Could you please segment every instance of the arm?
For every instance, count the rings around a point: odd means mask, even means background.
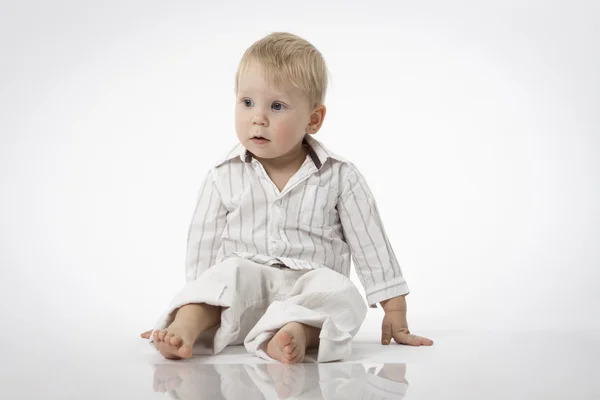
[[[409,289],[403,277],[402,272],[387,236],[374,198],[364,178],[352,164],[344,164],[340,173],[341,185],[340,197],[338,203],[338,210],[345,237],[350,249],[358,277],[366,292],[368,304],[373,307],[379,302],[408,294]]]
[[[407,315],[407,309],[405,297],[410,291],[403,277],[402,272],[388,239],[373,196],[364,178],[353,165],[345,165],[346,173],[341,174],[342,188],[338,206],[340,218],[346,239],[351,251],[357,274],[366,292],[368,304],[372,307],[379,301],[385,311],[382,327],[381,343],[385,345],[389,344],[392,338],[398,343],[416,346],[425,345],[429,346],[434,343],[429,339],[411,334],[408,328]]]
[[[185,271],[186,281],[194,280],[205,271],[216,263],[217,255],[221,245],[221,236],[225,228],[226,222],[227,210],[222,202],[221,196],[213,175],[213,170],[207,174],[204,180],[199,191],[197,198],[196,206],[188,232]]]

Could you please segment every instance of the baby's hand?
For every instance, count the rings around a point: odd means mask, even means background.
[[[429,339],[411,334],[409,330],[406,316],[407,314],[407,308],[405,296],[399,296],[388,300],[382,301],[381,304],[385,311],[385,315],[382,324],[382,334],[381,343],[386,346],[390,343],[392,338],[399,344],[403,344],[415,346],[431,346],[434,342]]]
[[[388,345],[392,338],[399,344],[403,344],[415,346],[422,346],[420,345],[431,346],[434,342],[429,339],[411,334],[408,327],[405,311],[386,311],[382,324],[382,332],[381,343],[384,345]]]

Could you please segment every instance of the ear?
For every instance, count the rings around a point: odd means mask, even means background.
[[[316,106],[310,116],[310,120],[305,133],[312,134],[317,133],[320,129],[323,123],[326,113],[326,109],[325,105],[320,105]]]

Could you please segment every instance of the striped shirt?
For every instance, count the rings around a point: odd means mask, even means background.
[[[186,261],[186,281],[194,280],[210,267],[230,257],[238,257],[268,265],[283,264],[292,269],[330,268],[349,277],[352,259],[359,279],[365,290],[367,301],[372,307],[377,303],[410,292],[389,241],[373,196],[364,178],[353,164],[336,155],[308,134],[304,141],[308,154],[302,166],[281,191],[273,183],[260,163],[240,144],[209,171],[202,182],[188,235]]]

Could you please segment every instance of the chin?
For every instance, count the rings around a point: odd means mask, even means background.
[[[264,149],[253,147],[249,147],[250,152],[255,155],[255,156],[263,159],[267,159],[276,158],[277,156],[274,152]]]

